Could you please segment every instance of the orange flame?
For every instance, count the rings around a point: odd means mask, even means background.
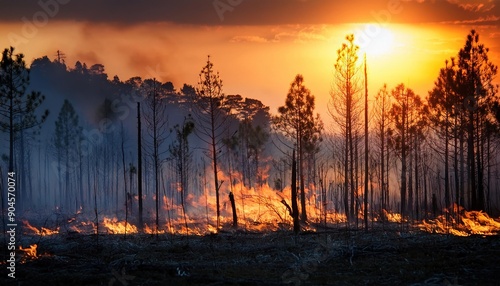
[[[443,214],[433,220],[423,221],[418,225],[421,230],[432,233],[451,234],[457,236],[484,235],[498,235],[500,232],[500,222],[492,218],[487,214],[481,211],[464,211],[462,215],[459,216],[461,222],[457,222],[453,217],[449,217],[447,221],[446,218]]]
[[[396,213],[390,212],[384,209],[383,210],[383,215],[386,220],[387,218],[387,221],[396,223],[400,223],[403,221],[402,217],[400,213]]]
[[[138,232],[137,227],[127,222],[126,224],[124,221],[119,221],[115,218],[109,218],[105,217],[103,220],[103,224],[105,228],[107,228],[108,231],[113,234],[129,234],[136,233]]]
[[[25,261],[29,259],[36,259],[38,258],[37,253],[37,244],[33,244],[26,248],[24,248],[21,246],[19,246],[19,250],[23,251],[25,255],[23,261]]]
[[[48,236],[58,234],[60,229],[58,226],[57,228],[53,230],[43,227],[42,227],[39,229],[35,227],[32,226],[28,221],[24,220],[23,223],[25,228],[26,228],[29,230],[34,234],[42,236]]]
[[[72,225],[69,227],[69,231],[70,230],[77,233],[90,233],[94,231],[95,231],[95,225],[93,222],[89,221],[81,221],[78,226],[76,225]]]

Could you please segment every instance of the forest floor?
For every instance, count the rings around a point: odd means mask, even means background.
[[[368,232],[343,228],[319,229],[315,232],[304,232],[298,235],[285,231],[265,233],[256,233],[241,231],[225,231],[205,236],[155,235],[84,235],[76,233],[59,234],[50,236],[24,235],[19,242],[27,246],[37,244],[36,257],[18,249],[18,255],[22,255],[16,265],[16,279],[7,277],[6,262],[7,247],[2,236],[2,253],[0,285],[232,285],[500,285],[500,236],[480,236],[458,237],[450,235],[429,234],[418,230],[399,231],[399,225],[384,228],[380,227]]]

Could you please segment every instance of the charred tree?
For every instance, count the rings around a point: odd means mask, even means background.
[[[236,209],[235,199],[232,191],[230,191],[229,194],[229,198],[232,210],[233,223],[233,227],[236,228],[237,228],[238,224],[238,221]]]
[[[193,106],[196,123],[196,129],[200,138],[208,147],[207,153],[212,162],[214,183],[216,198],[216,209],[217,221],[216,223],[217,231],[220,227],[220,193],[221,182],[219,182],[219,167],[218,163],[221,152],[221,141],[227,129],[228,109],[226,102],[226,97],[221,89],[223,85],[218,73],[214,72],[212,63],[209,56],[207,62],[202,69],[199,75],[198,87],[193,99]]]
[[[369,180],[368,176],[369,170],[368,166],[369,162],[368,134],[368,87],[367,70],[366,55],[365,53],[364,62],[364,66],[365,100],[364,117],[365,115],[365,135],[364,133],[365,139],[365,151],[364,149],[365,154],[364,161],[365,159],[364,189],[364,216],[365,230],[368,231],[368,184]]]
[[[293,227],[294,233],[297,234],[300,232],[299,213],[297,201],[297,178],[296,172],[297,166],[295,155],[295,150],[293,150],[292,157],[292,164],[291,185],[291,193],[292,207]]]
[[[392,95],[394,99],[390,114],[391,118],[394,123],[393,130],[391,130],[391,142],[393,142],[393,148],[400,153],[401,167],[400,210],[403,217],[407,216],[413,209],[412,188],[407,187],[413,182],[408,182],[408,175],[412,179],[411,166],[408,171],[408,158],[412,162],[413,158],[410,153],[414,147],[413,141],[423,137],[423,119],[421,115],[423,112],[423,104],[420,97],[414,93],[412,89],[407,88],[404,84],[400,84],[392,90]]]
[[[80,148],[77,147],[80,143],[82,139],[82,129],[79,125],[79,118],[70,102],[65,100],[55,123],[55,135],[53,139],[53,145],[56,151],[59,186],[59,192],[63,199],[61,199],[61,206],[65,206],[69,208],[71,204],[72,191],[70,187],[70,182],[74,180],[74,175],[76,172],[76,168],[82,168],[76,164],[78,164],[80,155],[78,151]],[[64,184],[64,190],[62,187]]]
[[[138,147],[138,168],[137,173],[138,179],[137,183],[138,193],[138,205],[139,229],[142,233],[143,227],[143,203],[142,180],[142,141],[141,118],[141,112],[140,102],[137,102],[137,125],[138,129],[137,133]]]
[[[360,76],[361,68],[358,62],[358,53],[359,47],[354,44],[354,35],[345,36],[347,43],[343,43],[341,48],[337,52],[337,59],[335,66],[334,80],[330,94],[331,98],[328,109],[331,116],[343,138],[343,154],[344,198],[345,211],[349,221],[355,220],[354,198],[356,197],[356,181],[354,180],[355,166],[355,151],[357,144],[356,136],[361,124],[361,94],[362,88],[360,82]]]
[[[375,98],[375,107],[374,114],[376,127],[375,131],[375,135],[377,139],[379,149],[378,150],[378,165],[380,169],[378,173],[380,192],[380,214],[383,214],[383,209],[387,210],[389,206],[388,183],[388,173],[387,171],[389,166],[388,162],[389,152],[389,148],[387,143],[388,137],[388,131],[390,124],[388,116],[390,107],[391,106],[389,92],[385,83],[384,86],[380,89]]]
[[[311,94],[310,90],[305,87],[304,83],[304,79],[302,75],[297,75],[291,85],[285,101],[285,105],[278,108],[279,115],[273,118],[273,123],[276,129],[281,132],[293,142],[297,150],[299,162],[298,167],[298,174],[300,186],[301,212],[301,222],[307,221],[304,167],[305,156],[308,151],[314,152],[318,143],[321,141],[321,133],[323,129],[323,124],[318,114],[314,115],[315,101],[315,97]]]
[[[188,137],[193,132],[195,127],[191,117],[189,117],[184,120],[183,124],[174,126],[173,132],[175,132],[175,140],[169,147],[171,159],[173,159],[176,172],[178,179],[178,185],[180,193],[181,204],[186,230],[188,232],[187,218],[186,214],[185,201],[186,193],[188,189],[189,175],[191,169],[192,153],[190,149]]]
[[[161,182],[160,179],[164,157],[162,148],[168,135],[168,117],[166,111],[166,102],[165,100],[166,94],[159,83],[154,79],[150,80],[145,80],[142,86],[146,95],[146,105],[147,111],[144,116],[149,136],[151,140],[149,143],[149,154],[151,158],[154,179],[155,201],[155,231],[157,236],[159,229],[159,214],[161,198],[160,193]]]

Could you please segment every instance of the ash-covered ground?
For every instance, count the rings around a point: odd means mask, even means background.
[[[227,229],[215,234],[196,236],[161,234],[157,236],[140,234],[124,235],[108,234],[94,235],[65,232],[47,236],[35,235],[23,235],[18,241],[25,248],[31,246],[32,251],[17,250],[16,279],[8,278],[5,263],[2,268],[1,285],[319,285],[498,285],[500,281],[500,236],[477,236],[459,237],[451,235],[431,234],[417,230],[400,231],[399,225],[395,224],[384,227],[376,227],[368,232],[341,227],[321,228],[296,235],[289,231],[263,232],[259,233]],[[7,260],[7,246],[2,236],[2,264]],[[32,253],[35,244],[36,254]]]

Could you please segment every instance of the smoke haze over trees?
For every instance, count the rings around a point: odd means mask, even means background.
[[[35,59],[28,70],[10,49],[5,51],[1,69],[2,165],[9,164],[25,178],[19,182],[25,209],[70,212],[91,212],[93,204],[101,212],[121,214],[129,203],[134,215],[138,184],[143,186],[146,217],[155,218],[158,229],[161,222],[183,214],[187,225],[187,216],[208,216],[209,205],[215,203],[217,229],[221,218],[233,215],[234,226],[237,222],[236,213],[244,208],[247,198],[235,186],[239,185],[259,192],[268,185],[281,200],[284,210],[269,209],[283,221],[290,199],[291,150],[296,148],[300,210],[302,222],[319,220],[322,215],[344,213],[350,222],[367,215],[382,215],[384,210],[398,211],[406,218],[417,220],[429,216],[433,208],[440,212],[456,204],[466,208],[498,214],[500,210],[499,146],[500,112],[497,86],[493,84],[498,67],[488,59],[488,51],[475,31],[471,31],[457,56],[446,62],[429,94],[417,94],[406,84],[382,87],[369,105],[369,156],[365,157],[363,141],[362,67],[353,35],[346,36],[346,42],[338,50],[331,85],[330,119],[324,124],[315,113],[314,97],[304,85],[304,78],[298,74],[289,88],[282,86],[285,105],[272,111],[263,102],[237,94],[229,95],[223,93],[221,76],[214,71],[211,57],[202,67],[196,87],[187,82],[181,87],[152,78],[133,77],[123,81],[117,76],[109,77],[103,64],[87,65],[80,61],[69,67],[61,53],[54,60],[46,56]],[[143,153],[142,183],[137,181],[137,102],[141,102]],[[13,66],[19,80],[14,90],[9,75]],[[269,208],[268,197],[258,200],[259,210]],[[9,125],[10,111],[18,112],[13,118],[17,125]],[[207,199],[205,207],[198,205],[200,196]],[[9,139],[14,142],[12,152],[8,153]],[[19,107],[8,105],[13,93],[14,101]],[[369,178],[371,190],[362,181]],[[306,213],[309,208],[323,213]]]

